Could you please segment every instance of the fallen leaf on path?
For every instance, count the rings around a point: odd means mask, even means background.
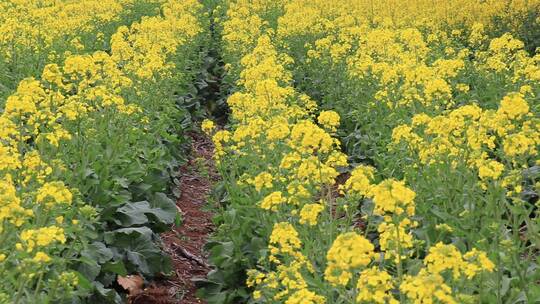
[[[118,284],[128,291],[130,297],[140,293],[142,290],[144,282],[143,278],[139,275],[129,275],[125,277],[121,276],[118,276],[117,280]]]

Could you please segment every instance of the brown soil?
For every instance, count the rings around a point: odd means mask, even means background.
[[[177,206],[182,216],[182,224],[178,227],[172,227],[171,231],[161,234],[165,247],[165,251],[169,253],[173,260],[174,272],[173,276],[155,283],[130,299],[130,303],[137,304],[173,304],[180,303],[185,304],[206,303],[195,296],[196,288],[193,279],[204,278],[210,270],[206,260],[206,254],[203,249],[209,235],[214,229],[212,222],[212,213],[204,210],[213,183],[218,179],[218,175],[215,171],[212,159],[213,151],[213,146],[210,140],[203,135],[196,133],[191,133],[192,143],[192,154],[186,164],[180,168],[180,182],[179,189],[181,194],[177,201]]]
[[[345,216],[345,214],[336,212],[336,208],[337,206],[335,200],[338,198],[344,196],[340,192],[339,187],[345,184],[350,177],[350,173],[346,172],[348,173],[343,173],[339,175],[336,179],[336,183],[331,187],[329,196],[330,195],[332,202],[331,213],[334,218],[340,218]],[[362,231],[365,231],[366,227],[366,221],[359,216],[358,216],[353,219],[353,226]]]

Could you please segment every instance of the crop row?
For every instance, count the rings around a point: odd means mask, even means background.
[[[222,1],[215,11],[228,77],[237,90],[226,100],[231,110],[230,129],[212,131],[218,168],[223,178],[224,210],[217,219],[221,226],[209,248],[216,270],[210,273],[204,292],[211,303],[429,303],[533,303],[540,298],[538,258],[538,207],[540,126],[538,100],[540,85],[540,55],[533,53],[540,40],[526,33],[538,26],[538,2],[470,1],[455,3],[427,1],[334,1],[240,1]]]
[[[68,55],[89,53],[99,50],[110,50],[110,38],[119,26],[128,24],[144,15],[156,15],[159,11],[159,1],[127,0],[95,1],[43,1],[25,0],[23,1],[3,1],[0,5],[0,96],[2,100],[0,104],[3,108],[5,98],[11,94],[22,79],[40,74],[46,64],[51,63],[61,63]]]
[[[162,252],[156,232],[165,229],[178,218],[175,204],[165,193],[181,156],[181,149],[186,140],[183,134],[186,125],[179,125],[178,121],[189,121],[189,112],[181,105],[182,96],[189,93],[194,71],[200,63],[199,52],[206,39],[203,6],[196,1],[169,0],[162,4],[155,16],[145,17],[129,26],[119,26],[110,39],[110,52],[99,51],[77,55],[66,55],[62,62],[46,64],[39,79],[27,78],[19,83],[16,92],[7,98],[0,120],[0,273],[3,279],[0,283],[0,303],[77,303],[92,295],[92,301],[121,302],[120,296],[110,287],[118,275],[133,273],[149,276],[170,271],[170,261]],[[49,36],[33,33],[46,40],[43,49],[50,49],[48,44],[71,35],[75,41],[86,32],[96,34],[103,23],[123,12],[125,1],[98,1],[81,1],[67,4],[66,11],[57,12],[59,17],[72,11],[81,18],[73,27],[53,20],[33,16],[28,23],[41,22],[50,27]],[[85,16],[87,6],[100,8]],[[65,26],[72,31],[55,36]],[[149,1],[150,8],[156,1]]]

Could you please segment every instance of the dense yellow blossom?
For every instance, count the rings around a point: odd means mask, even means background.
[[[321,296],[316,294],[313,292],[306,289],[299,289],[301,290],[297,291],[290,296],[285,302],[285,304],[322,304],[326,303],[326,302],[325,298]]]
[[[143,79],[148,79],[154,77],[162,77],[171,70],[174,66],[168,59],[171,55],[175,53],[178,47],[191,39],[200,32],[201,28],[196,16],[189,14],[183,14],[178,12],[184,12],[188,10],[196,11],[201,8],[201,4],[193,0],[179,2],[169,1],[163,5],[163,16],[142,18],[141,22],[132,24],[130,27],[120,27],[111,39],[112,59],[121,64],[128,73],[132,73]]]
[[[324,184],[330,185],[334,183],[336,178],[339,174],[335,167],[331,165],[327,165],[321,162],[319,158],[315,156],[310,156],[301,160],[298,166],[295,171],[297,179],[305,183],[312,184],[317,186]]]
[[[37,252],[32,260],[37,263],[46,263],[51,261],[51,257],[45,253],[40,251],[38,252]]]
[[[66,242],[66,238],[63,229],[55,226],[46,227],[37,229],[24,230],[21,234],[21,240],[25,243],[26,251],[30,252],[34,250],[34,248],[38,248],[47,246],[54,242],[58,242],[62,244]]]
[[[307,224],[311,226],[316,225],[317,223],[317,218],[319,214],[320,213],[325,209],[324,205],[320,204],[307,204],[303,206],[300,212],[300,218],[299,222],[302,224]]]
[[[469,279],[482,272],[492,272],[495,268],[494,264],[487,256],[486,252],[480,251],[474,248],[472,250],[464,254],[463,256],[465,264],[462,270],[465,276]]]
[[[1,22],[0,31],[0,48],[2,55],[8,58],[15,56],[13,45],[28,48],[33,52],[44,52],[50,49],[51,45],[60,42],[57,40],[72,40],[77,44],[79,34],[90,33],[96,30],[100,24],[110,22],[119,18],[123,10],[134,2],[127,0],[85,1],[78,2],[66,1],[48,1],[43,3],[38,1],[25,0],[23,1],[10,1],[0,6],[1,10],[0,17]],[[49,54],[45,53],[45,57]]]
[[[496,179],[501,176],[502,173],[504,169],[504,165],[495,160],[480,160],[476,165],[478,168],[478,176],[482,179],[488,179],[486,178]]]
[[[257,191],[261,191],[261,189],[266,188],[271,188],[272,184],[273,178],[271,174],[267,172],[262,172],[255,177],[253,181],[254,186]]]
[[[360,273],[357,287],[359,291],[357,296],[356,301],[360,303],[396,304],[400,303],[392,296],[390,292],[394,287],[393,277],[385,271],[381,270],[376,267],[372,267],[364,270]]]
[[[452,271],[454,278],[458,278],[460,274],[461,268],[463,264],[463,260],[461,254],[455,246],[451,245],[446,245],[442,243],[438,243],[434,246],[430,247],[428,254],[424,260],[424,264],[427,265],[427,269],[430,273],[434,273],[439,274],[448,269]]]
[[[213,121],[206,119],[201,123],[201,129],[207,134],[209,134],[214,130],[215,126]]]
[[[371,183],[374,177],[375,169],[372,167],[361,165],[352,170],[351,175],[342,188],[347,189],[349,193],[353,194],[367,195],[370,191],[372,185]]]
[[[512,26],[517,28],[524,25],[522,21],[527,12],[537,10],[540,2],[520,0],[507,2],[499,0],[485,2],[460,0],[451,2],[440,0],[433,1],[425,0],[402,1],[396,0],[372,1],[367,0],[357,1],[338,1],[334,3],[330,3],[320,0],[315,1],[297,0],[289,3],[286,7],[286,12],[280,21],[283,29],[282,35],[298,35],[306,33],[319,33],[332,30],[337,24],[341,26],[347,22],[353,22],[343,17],[348,16],[354,16],[359,19],[365,19],[372,23],[393,23],[400,26],[421,25],[425,24],[437,27],[466,25],[471,26],[477,23],[492,26],[494,17],[505,18],[514,18]]]
[[[361,267],[365,267],[371,262],[374,257],[375,253],[373,252],[374,248],[373,244],[363,237],[354,232],[349,232],[340,235],[335,239],[327,254],[327,266],[325,272],[325,279],[333,285],[339,286],[340,285],[344,286],[349,282],[352,277],[353,271]]]
[[[277,211],[278,208],[280,204],[281,204],[285,201],[280,191],[275,191],[270,194],[263,199],[260,204],[260,207],[267,210]]]
[[[316,151],[322,153],[326,153],[330,152],[332,148],[335,143],[335,141],[329,134],[309,120],[305,120],[298,123],[294,125],[291,131],[290,144],[301,153],[312,153]]]
[[[25,209],[21,204],[21,200],[17,194],[17,192],[11,176],[8,175],[3,177],[5,178],[0,182],[0,221],[8,220],[9,222],[18,227],[22,225],[28,217],[32,217],[34,212],[30,209]],[[0,228],[0,233],[3,233],[3,227]]]
[[[266,276],[265,275],[265,274],[258,271],[254,269],[251,269],[247,270],[247,275],[248,277],[246,281],[246,285],[249,287],[253,287],[260,284]]]
[[[520,166],[518,162],[523,162],[523,157],[533,157],[537,155],[540,142],[538,119],[527,117],[531,116],[529,105],[520,94],[511,93],[504,97],[497,110],[484,110],[476,105],[467,105],[442,115],[431,117],[424,115],[414,117],[412,126],[403,125],[394,129],[393,138],[394,143],[406,142],[411,150],[417,152],[420,162],[428,164],[450,157],[460,159],[478,171],[478,176],[481,180],[498,179],[504,176],[506,172],[512,172],[513,168]],[[505,156],[508,162],[502,163],[489,157],[489,154]],[[502,141],[502,150],[500,145],[495,144]]]
[[[0,118],[0,230],[1,272],[9,277],[1,284],[3,288],[15,288],[9,297],[4,297],[4,290],[0,291],[0,302],[55,302],[80,295],[76,290],[80,274],[68,271],[74,264],[66,262],[66,258],[77,259],[81,253],[89,235],[82,230],[91,227],[98,218],[98,209],[84,204],[81,199],[89,194],[80,192],[93,190],[79,189],[75,186],[79,181],[65,180],[66,170],[90,170],[86,163],[89,143],[109,145],[103,137],[100,142],[92,141],[97,134],[92,126],[98,117],[104,121],[112,115],[131,124],[142,121],[140,100],[130,95],[139,88],[139,75],[133,75],[125,68],[132,65],[116,60],[119,50],[89,52],[84,50],[87,36],[96,37],[98,41],[91,41],[108,49],[109,41],[104,41],[105,34],[97,29],[118,23],[122,18],[135,13],[132,6],[139,0],[101,1],[21,1],[0,2],[0,52],[3,58],[0,63],[0,68],[10,68],[5,65],[22,58],[31,54],[37,69],[43,68],[43,73],[21,80],[16,89],[1,103]],[[134,57],[145,57],[155,63],[153,51],[167,51],[168,57],[160,57],[167,67],[181,46],[201,30],[197,17],[203,7],[196,1],[174,1],[149,0],[137,4],[151,9],[154,3],[163,2],[163,15],[152,20],[173,25],[176,42],[172,48],[168,41],[156,39],[149,43],[138,43],[139,39],[131,37],[130,41],[137,45]],[[136,25],[138,35],[148,37],[152,28]],[[85,160],[72,155],[75,144],[80,148]],[[14,287],[11,277],[15,272],[20,279]],[[153,65],[145,65],[146,74],[153,72]],[[90,202],[98,205],[106,202]],[[97,44],[94,49],[103,49]]]
[[[415,212],[415,207],[414,200],[416,193],[407,187],[403,181],[390,180],[386,180],[373,187],[370,191],[369,195],[372,197],[375,204],[374,214],[383,215],[386,213],[391,213],[399,215],[405,212],[407,214],[412,216]]]
[[[424,260],[424,264],[427,266],[427,270],[431,273],[435,273],[439,274],[446,270],[451,270],[454,278],[456,279],[463,275],[470,279],[482,272],[491,272],[494,268],[494,264],[487,258],[486,253],[478,250],[476,248],[462,255],[454,245],[447,245],[440,243],[438,243],[429,249],[429,253]]]
[[[506,7],[502,1],[483,3],[459,1],[455,4],[423,1],[399,2],[297,0],[277,1],[260,0],[254,1],[234,0],[227,2],[223,15],[218,17],[227,72],[236,80],[237,90],[226,100],[231,110],[230,133],[214,138],[221,168],[238,176],[231,209],[245,204],[245,198],[258,197],[252,203],[275,212],[269,213],[257,208],[251,213],[239,217],[257,218],[270,234],[267,253],[252,254],[258,271],[249,271],[248,286],[254,288],[251,300],[257,303],[317,303],[311,297],[325,294],[327,302],[398,303],[398,299],[415,303],[458,303],[453,294],[454,289],[475,292],[482,282],[473,281],[480,272],[491,272],[494,267],[485,252],[461,253],[456,247],[442,243],[429,247],[433,239],[461,232],[461,227],[421,226],[432,221],[426,210],[432,210],[438,217],[451,203],[443,194],[426,197],[424,180],[415,175],[409,180],[407,172],[422,172],[423,166],[448,164],[454,170],[461,160],[473,169],[483,183],[510,182],[506,175],[518,168],[499,157],[501,151],[510,154],[528,153],[536,148],[535,125],[527,99],[535,90],[535,85],[506,96],[499,110],[474,100],[476,92],[484,85],[483,78],[467,77],[473,71],[482,77],[510,71],[515,88],[534,81],[536,61],[524,53],[524,45],[508,35],[496,40],[488,36],[494,17],[509,17],[499,9]],[[334,109],[317,113],[312,99],[300,93],[300,89],[322,98],[323,109]],[[348,171],[348,157],[339,150],[351,145],[356,153],[349,158],[359,162],[352,171]],[[520,1],[515,11],[527,12],[535,6]],[[334,137],[339,127],[347,131],[342,144]],[[339,174],[351,175],[342,186],[336,187]],[[381,147],[373,147],[373,140],[382,141]],[[326,251],[326,260],[320,258],[321,249]],[[325,264],[324,275],[318,267]],[[407,156],[392,155],[405,151]]]
[[[513,94],[505,96],[501,101],[497,113],[503,115],[511,119],[517,119],[521,117],[529,112],[529,107],[527,103],[524,99],[520,94]]]
[[[36,202],[45,204],[49,208],[55,205],[60,204],[64,204],[71,205],[73,197],[71,192],[65,186],[62,182],[58,181],[56,182],[45,183],[38,191],[36,198]]]
[[[274,255],[280,253],[291,254],[297,251],[302,245],[300,240],[298,237],[298,233],[291,224],[283,222],[275,224],[270,236],[271,252]]]
[[[445,284],[443,277],[438,274],[429,273],[423,268],[416,276],[406,276],[399,287],[400,291],[405,294],[410,301],[415,304],[421,304],[438,302],[448,304],[455,304],[459,303],[453,298],[451,287]]]
[[[308,287],[307,283],[303,277],[301,271],[304,266],[302,262],[294,261],[289,265],[279,265],[276,272],[277,276],[276,276],[282,286],[282,290],[276,294],[273,298],[274,300],[278,300],[282,299],[292,293],[304,290]],[[293,295],[293,302],[298,297]],[[314,300],[318,298],[315,294],[313,294]]]
[[[336,130],[340,123],[340,115],[333,111],[323,111],[319,114],[318,119],[318,123],[322,125],[324,127],[332,131]]]
[[[396,224],[389,222],[382,222],[378,227],[380,248],[386,253],[388,259],[393,258],[396,263],[400,263],[400,260],[404,259],[409,255],[407,253],[409,249],[413,247],[413,234],[408,230],[416,224],[407,218]]]

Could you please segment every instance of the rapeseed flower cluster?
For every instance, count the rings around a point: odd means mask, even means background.
[[[395,144],[402,142],[406,143],[409,149],[418,159],[421,164],[430,164],[449,161],[456,167],[461,161],[477,171],[479,182],[483,188],[487,187],[486,183],[490,181],[504,180],[525,166],[529,159],[537,157],[540,138],[539,120],[535,118],[522,94],[518,93],[511,93],[502,98],[498,110],[484,110],[475,104],[463,106],[446,114],[433,117],[423,114],[419,114],[413,117],[411,125],[404,125],[396,127],[393,132],[392,138]],[[504,183],[509,187],[519,187],[520,180],[513,184]]]
[[[144,104],[129,103],[126,96],[133,85],[136,91],[148,75],[172,77],[162,71],[180,48],[201,31],[196,17],[202,6],[196,1],[170,1],[163,3],[163,16],[149,18],[133,24],[131,29],[120,28],[115,37],[122,35],[130,44],[131,57],[121,56],[127,45],[121,45],[116,38],[111,39],[112,53],[98,51],[88,54],[67,54],[64,61],[45,65],[40,78],[28,78],[21,81],[15,92],[6,99],[0,116],[0,271],[5,278],[0,285],[0,302],[56,302],[75,298],[80,295],[78,283],[84,276],[71,270],[71,259],[80,255],[94,232],[99,210],[83,202],[86,190],[73,187],[72,181],[64,179],[66,168],[73,168],[86,160],[68,157],[69,147],[75,140],[79,146],[96,134],[92,124],[110,115],[143,125],[146,118]],[[4,31],[16,20],[22,28],[31,24],[34,30],[25,33],[25,28],[13,32],[16,36],[1,35],[0,51],[4,51],[4,43],[15,43],[24,47],[36,47],[36,53],[46,49],[57,39],[96,30],[100,23],[114,19],[134,1],[59,1],[40,3],[33,1],[16,1],[11,3],[2,3],[0,31]],[[148,39],[163,31],[163,27],[168,29],[166,34],[150,41]],[[30,14],[8,16],[11,12],[22,11]],[[17,41],[3,41],[11,37]],[[88,202],[96,205],[102,202]]]
[[[334,285],[339,285],[346,286],[352,277],[352,271],[360,267],[364,267],[370,264],[375,255],[373,244],[368,240],[354,232],[349,232],[340,235],[335,239],[327,254],[328,265],[325,271],[325,279]]]
[[[264,30],[265,25],[259,21],[264,13],[279,6],[277,2],[260,1],[255,4],[239,1],[231,3],[227,11],[228,18],[223,25],[223,40],[229,56],[239,59],[234,67],[239,78],[237,82],[240,89],[228,98],[228,104],[231,108],[233,127],[230,131],[216,131],[213,136],[217,152],[216,156],[219,166],[225,167],[243,164],[258,164],[246,170],[241,179],[235,186],[242,187],[260,199],[256,204],[261,208],[259,213],[267,212],[285,220],[268,221],[264,224],[272,225],[268,243],[269,256],[260,263],[272,265],[262,272],[249,269],[248,285],[256,288],[253,297],[259,301],[271,300],[286,303],[326,303],[324,297],[310,289],[304,276],[314,272],[313,266],[302,252],[301,230],[317,226],[328,202],[321,199],[319,203],[314,202],[316,194],[334,184],[339,173],[337,169],[347,165],[347,157],[337,150],[338,143],[329,132],[334,132],[339,125],[339,117],[336,112],[326,111],[315,117],[316,104],[308,97],[299,93],[291,86],[292,76],[286,67],[292,63],[289,57],[279,52],[273,42],[274,32]],[[294,217],[295,224],[287,223],[286,217]],[[238,48],[238,41],[242,41],[242,48]]]
[[[338,236],[327,254],[328,265],[325,274],[325,279],[334,285],[346,287],[353,278],[357,280],[355,285],[358,291],[356,302],[391,303],[400,303],[406,298],[413,303],[428,303],[434,301],[441,301],[449,303],[457,303],[450,282],[446,281],[444,274],[448,271],[458,283],[464,277],[470,280],[484,272],[492,272],[495,266],[487,257],[486,253],[475,249],[463,254],[453,245],[438,243],[434,246],[430,247],[423,261],[424,267],[416,274],[405,274],[403,268],[414,253],[410,250],[419,247],[410,230],[419,224],[412,219],[415,215],[415,192],[406,187],[404,183],[389,179],[375,185],[371,184],[374,170],[370,167],[360,166],[345,185],[356,199],[359,192],[374,201],[373,215],[383,218],[377,229],[381,257],[377,259],[379,254],[371,242],[355,232],[348,232]],[[387,272],[382,265],[393,262],[398,269],[397,273]],[[400,292],[400,300],[396,299],[390,291],[397,287]],[[344,261],[338,268],[336,261]],[[352,187],[356,183],[364,187]],[[355,274],[359,274],[358,279],[354,278]],[[352,240],[349,243],[342,240]],[[434,285],[430,288],[428,282]],[[380,264],[368,268],[373,264]],[[428,284],[425,288],[422,284]]]
[[[150,10],[157,8],[160,0],[135,0],[75,1],[44,1],[25,0],[21,1],[5,1],[0,4],[0,69],[2,73],[0,80],[3,85],[0,89],[0,96],[4,99],[12,92],[23,78],[39,74],[46,63],[60,63],[71,55],[88,53],[107,47],[110,36],[119,24],[124,24],[139,16],[137,11],[143,6]],[[2,99],[0,105],[5,104]],[[148,14],[155,13],[149,10]]]
[[[78,38],[83,33],[93,33],[103,24],[120,18],[122,11],[132,5],[134,1],[114,1],[116,0],[75,2],[65,1],[60,1],[44,3],[28,0],[24,1],[13,1],[3,2],[0,6],[0,20],[2,20],[0,28],[0,46],[2,57],[12,58],[20,54],[20,48],[28,48],[35,53],[45,53],[40,55],[47,56],[52,44],[57,43],[59,39],[64,39],[73,44],[81,44]]]
[[[426,242],[426,236],[421,234],[425,209],[418,209],[418,195],[408,179],[398,178],[367,165],[357,165],[342,185],[335,187],[340,174],[349,167],[349,158],[339,150],[342,144],[336,137],[340,129],[356,113],[328,110],[319,111],[315,102],[292,85],[305,69],[298,72],[300,65],[322,65],[344,73],[333,85],[339,86],[336,91],[363,87],[370,97],[362,110],[367,123],[373,110],[394,122],[385,127],[387,134],[406,120],[407,111],[447,113],[460,109],[460,101],[452,97],[470,92],[470,85],[462,79],[470,67],[480,71],[490,69],[488,64],[476,66],[470,60],[473,50],[449,46],[455,37],[469,38],[458,30],[448,33],[442,24],[424,19],[418,22],[385,16],[370,19],[363,10],[368,3],[309,1],[228,1],[220,23],[225,61],[230,76],[236,81],[237,91],[226,100],[232,112],[230,129],[212,132],[218,167],[224,178],[229,197],[227,228],[239,254],[250,248],[249,259],[255,266],[249,270],[246,284],[252,291],[251,299],[256,303],[331,303],[338,299],[352,303],[457,303],[459,298],[476,297],[475,291],[484,283],[478,278],[496,269],[486,252],[473,248],[469,250],[447,242]],[[426,114],[419,114],[411,123],[394,129],[395,137],[419,145],[426,140],[414,130],[432,119]],[[497,112],[508,121],[525,117],[528,111],[508,107]],[[482,26],[477,26],[470,39],[484,47],[488,39]],[[485,178],[497,176],[500,166],[488,161],[481,171]],[[453,133],[450,127],[442,126],[440,132],[463,140],[465,133]],[[528,61],[527,68],[516,68],[516,75],[532,74],[532,61]],[[425,152],[426,157],[435,158],[439,150]],[[351,88],[336,83],[343,80],[356,85]],[[248,231],[241,227],[244,220],[254,227]],[[433,145],[433,149],[460,149],[449,144],[447,148]],[[256,247],[255,240],[265,240],[266,246]],[[490,14],[475,8],[474,15]],[[372,135],[360,134],[358,138],[368,138]],[[514,50],[521,50],[523,46],[515,45]],[[382,9],[371,2],[374,10]],[[505,50],[494,46],[492,51]],[[453,233],[452,226],[444,232]],[[506,104],[518,105],[517,100]]]
[[[393,279],[391,275],[384,270],[381,270],[376,267],[372,267],[364,270],[360,273],[360,277],[357,284],[357,288],[359,291],[356,301],[360,303],[366,302],[371,303],[386,304],[384,303],[395,304],[400,303],[389,293],[394,287]]]
[[[533,235],[524,236],[520,231],[536,231],[538,226],[538,121],[539,67],[538,40],[528,35],[538,29],[538,1],[473,1],[446,3],[434,1],[313,1],[292,0],[267,13],[268,27],[277,34],[276,45],[294,60],[291,68],[298,88],[320,98],[320,107],[340,114],[338,133],[343,140],[342,146],[349,154],[351,160],[365,164],[350,172],[351,176],[340,188],[341,194],[350,198],[343,206],[333,205],[337,211],[343,208],[349,217],[359,211],[361,219],[332,220],[341,224],[366,229],[365,235],[376,234],[375,242],[393,263],[407,262],[420,251],[429,251],[423,245],[461,241],[468,245],[455,247],[461,254],[473,244],[489,254],[499,271],[489,271],[489,265],[484,265],[486,279],[483,283],[475,276],[467,277],[487,287],[507,279],[501,270],[505,269],[513,280],[509,288],[494,287],[496,294],[476,285],[478,296],[460,294],[452,283],[426,293],[423,302],[435,292],[452,294],[455,301],[503,302],[510,299],[517,300],[516,294],[526,294],[527,301],[535,301],[537,292],[527,289],[536,281],[531,277],[517,275],[523,264],[535,267]],[[403,207],[392,191],[390,184],[401,180],[416,193]],[[364,169],[370,163],[384,180],[381,185],[374,183],[375,175]],[[343,215],[329,207],[330,215],[342,219]],[[438,282],[441,278],[427,274],[424,278]],[[354,208],[357,199],[361,199],[360,210]],[[451,302],[442,295],[439,301]]]

